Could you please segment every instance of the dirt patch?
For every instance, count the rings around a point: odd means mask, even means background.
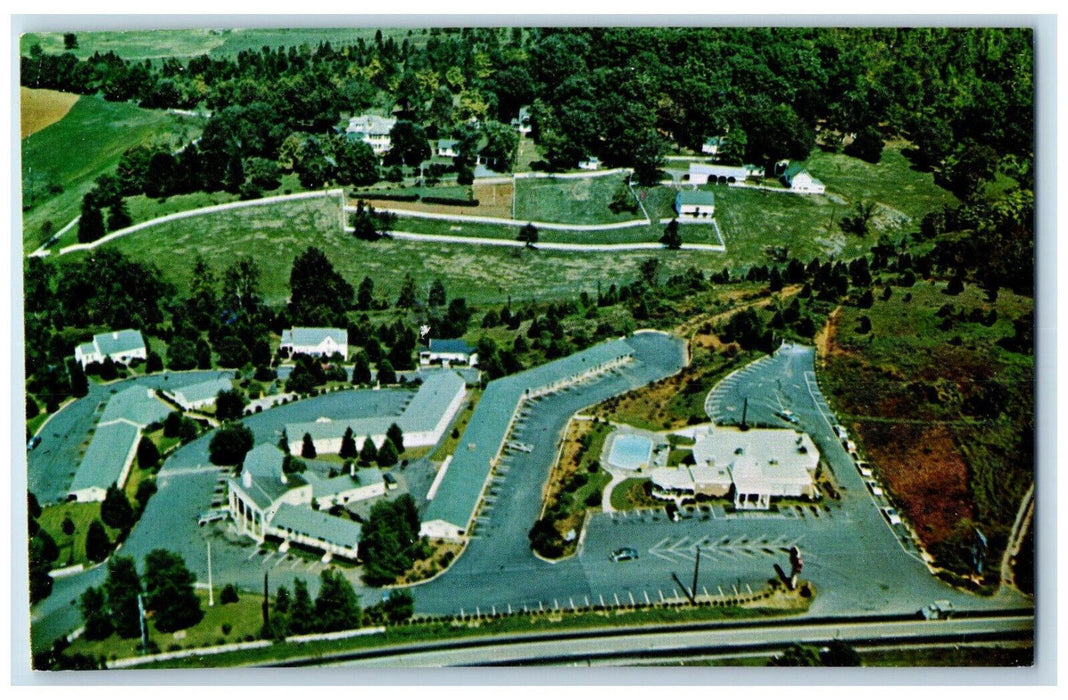
[[[22,87],[20,91],[20,120],[21,138],[25,138],[59,121],[68,113],[80,96],[75,94],[43,89],[33,89]]]
[[[946,539],[961,520],[974,518],[974,510],[967,483],[968,469],[949,426],[867,421],[860,420],[855,425],[871,460],[925,545],[929,545]]]
[[[472,186],[473,198],[479,201],[479,206],[455,206],[425,203],[421,201],[411,202],[384,200],[361,196],[360,199],[370,203],[377,209],[388,209],[452,215],[494,217],[511,219],[512,215],[512,199],[514,191],[512,182],[501,183],[477,184]]]
[[[816,334],[815,339],[817,350],[817,355],[821,362],[826,359],[829,355],[843,352],[835,345],[834,340],[837,333],[838,325],[841,313],[841,306],[839,306],[829,315],[828,320],[824,327]]]

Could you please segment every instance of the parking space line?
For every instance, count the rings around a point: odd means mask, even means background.
[[[644,599],[646,604],[649,605],[651,602],[648,595],[647,591],[643,590]]]

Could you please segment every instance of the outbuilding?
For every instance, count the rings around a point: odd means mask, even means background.
[[[675,209],[680,217],[709,218],[714,215],[714,196],[712,192],[697,190],[683,190],[676,195]]]
[[[802,164],[796,162],[789,165],[783,173],[783,179],[793,192],[812,194],[823,194],[827,188],[822,182],[815,178],[806,170]]]

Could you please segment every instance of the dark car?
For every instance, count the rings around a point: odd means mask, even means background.
[[[36,448],[40,444],[41,440],[41,436],[33,436],[29,441],[27,447],[28,450],[32,450]]]
[[[613,552],[610,556],[611,560],[615,562],[626,561],[639,558],[638,552],[636,549],[629,547],[624,547]]]

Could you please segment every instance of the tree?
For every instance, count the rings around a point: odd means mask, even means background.
[[[120,199],[108,208],[107,229],[110,232],[119,230],[130,226],[133,222],[130,214],[126,205],[125,200]]]
[[[774,657],[768,662],[767,666],[794,667],[816,667],[821,665],[818,650],[813,647],[794,644],[788,647],[781,655]]]
[[[435,279],[430,288],[428,296],[428,306],[432,307],[443,306],[446,302],[446,291],[444,285],[440,279]]]
[[[344,459],[354,459],[358,457],[358,453],[355,442],[354,436],[351,427],[347,427],[342,439],[341,446],[339,452],[339,456]]]
[[[64,50],[71,51],[78,48],[79,44],[75,33],[64,33],[63,38],[64,46]]]
[[[303,634],[313,631],[315,619],[315,610],[305,582],[301,579],[295,579],[294,584],[294,590],[293,599],[289,609],[288,625],[290,634]]]
[[[227,423],[220,427],[212,437],[209,446],[209,456],[212,463],[218,465],[236,465],[242,462],[246,454],[254,445],[252,431],[242,424],[237,423],[231,424]]]
[[[107,598],[107,607],[116,630],[122,638],[132,638],[140,635],[140,617],[137,598],[142,591],[142,585],[132,557],[124,556],[115,556],[107,564],[107,577],[103,587]]]
[[[239,390],[235,389],[218,391],[215,402],[216,416],[219,420],[230,420],[240,418],[243,414],[247,402],[243,393]]]
[[[106,559],[111,549],[111,544],[103,525],[99,520],[95,519],[90,523],[87,533],[85,548],[86,557],[91,561],[96,562],[102,561]]]
[[[884,145],[881,135],[875,127],[871,126],[867,126],[860,132],[851,144],[845,148],[845,153],[861,159],[871,163],[877,163],[880,161]]]
[[[77,397],[82,397],[88,395],[88,380],[80,362],[71,359],[67,361],[68,374],[70,385],[71,395]]]
[[[157,352],[150,350],[147,354],[145,372],[149,374],[162,371],[164,367],[162,358]]]
[[[364,384],[370,384],[372,380],[370,365],[370,361],[366,351],[362,350],[355,356],[352,379],[352,383],[357,385]]]
[[[359,310],[366,310],[370,309],[373,302],[374,285],[373,281],[369,276],[365,276],[358,287],[356,299],[356,305]]]
[[[677,219],[673,218],[665,228],[664,234],[658,241],[666,246],[669,250],[677,250],[681,248],[682,243],[682,239],[680,231],[680,226]]]
[[[358,599],[352,586],[338,570],[326,569],[321,574],[320,590],[315,602],[314,612],[317,629],[322,632],[330,632],[358,628],[361,623],[361,610]]]
[[[397,423],[392,423],[387,430],[386,437],[394,446],[399,454],[404,451],[404,440],[403,431]]]
[[[527,247],[534,247],[538,241],[539,235],[537,227],[530,222],[520,229],[518,240],[524,242]]]
[[[414,613],[414,600],[412,595],[407,589],[393,589],[383,603],[383,611],[390,623],[397,624],[411,618]]]
[[[45,552],[47,546],[40,536],[35,536],[30,538],[28,550],[29,594],[31,605],[48,597],[53,589],[53,581],[50,575],[51,561]],[[39,534],[45,531],[39,530]],[[35,525],[36,521],[31,520]]]
[[[820,658],[823,666],[830,667],[857,667],[862,666],[862,661],[860,655],[853,647],[842,641],[837,639],[830,642],[826,648],[820,652]]]
[[[80,216],[78,224],[78,242],[85,243],[95,241],[104,235],[105,231],[104,218],[100,208],[91,193],[83,197]]]
[[[378,450],[370,436],[367,436],[364,440],[360,450],[359,457],[360,461],[365,465],[369,465],[375,462],[378,457]]]
[[[291,269],[290,280],[291,293],[288,308],[290,321],[296,325],[319,327],[330,327],[344,322],[345,313],[352,304],[354,293],[352,287],[335,269],[324,253],[316,247],[310,246],[295,258]]]
[[[305,433],[303,437],[301,455],[301,457],[308,459],[313,459],[317,457],[317,452],[311,436],[309,433]]]
[[[134,512],[124,492],[118,488],[115,483],[108,487],[100,510],[101,518],[105,524],[114,529],[127,531],[132,527],[134,520]]]
[[[198,623],[203,617],[199,599],[195,593],[194,586],[196,579],[186,566],[183,558],[179,555],[164,549],[157,549],[150,552],[145,559],[145,573],[144,580],[147,609],[154,611],[155,627],[162,632],[172,632],[190,627]]]
[[[239,596],[236,588],[232,583],[228,583],[223,587],[220,597],[221,604],[239,603]]]
[[[361,539],[361,556],[364,560],[364,580],[371,585],[379,585],[393,581],[411,566],[420,552],[419,525],[418,512],[411,497],[406,494],[391,502],[387,501],[374,504],[363,528]]]
[[[416,292],[414,279],[410,273],[406,273],[402,283],[396,304],[396,308],[407,309],[415,308],[416,303]]]
[[[415,167],[431,156],[426,131],[421,126],[405,120],[398,120],[391,130],[390,137],[392,146],[384,158],[385,164],[397,164],[402,163],[411,167]]]
[[[378,451],[376,459],[378,466],[383,467],[389,467],[397,464],[399,456],[396,448],[393,442],[388,439],[383,442],[382,446]]]
[[[344,135],[338,135],[332,142],[333,156],[336,162],[336,177],[339,182],[360,186],[372,185],[379,180],[378,167],[378,159],[370,145],[358,140],[350,140]]]
[[[106,599],[103,589],[99,587],[90,587],[80,596],[80,606],[84,627],[84,637],[89,640],[100,640],[109,637],[114,630],[110,614],[106,604]]]
[[[397,376],[393,366],[388,359],[384,359],[379,363],[377,375],[377,380],[379,384],[386,385],[395,384],[397,381]]]
[[[62,531],[65,535],[70,536],[74,534],[76,529],[75,524],[68,514],[62,522],[61,527]]]

